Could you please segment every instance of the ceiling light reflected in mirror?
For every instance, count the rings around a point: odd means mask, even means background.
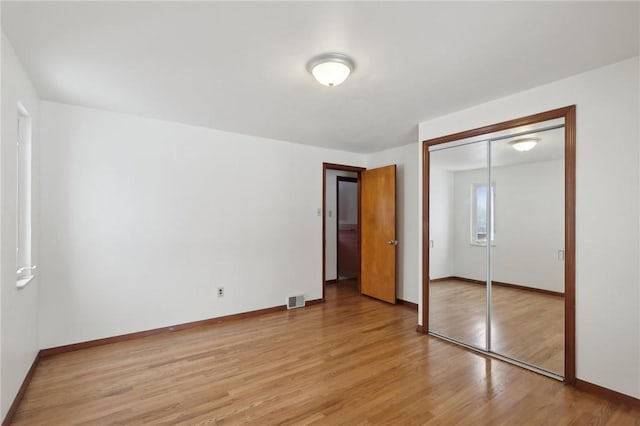
[[[536,138],[526,137],[528,138],[519,138],[509,142],[510,145],[517,151],[522,152],[526,152],[532,150],[536,146],[540,139]]]

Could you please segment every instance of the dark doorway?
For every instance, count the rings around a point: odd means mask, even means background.
[[[337,254],[336,275],[336,280],[358,280],[360,263],[358,249],[358,182],[357,178],[337,176],[336,189],[336,231],[337,239],[336,250]]]
[[[354,166],[331,163],[323,163],[322,186],[322,207],[322,299],[325,300],[326,287],[336,288],[338,277],[337,269],[338,263],[337,255],[338,227],[338,214],[337,177],[348,177],[356,180],[357,196],[357,218],[356,247],[357,265],[356,280],[343,279],[340,285],[353,285],[360,293],[360,231],[359,227],[360,217],[360,177],[365,168]]]

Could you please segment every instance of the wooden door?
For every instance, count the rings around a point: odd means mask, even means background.
[[[396,249],[397,245],[396,234],[396,165],[392,165],[381,168],[363,171],[361,177],[361,293],[391,303],[396,303]]]

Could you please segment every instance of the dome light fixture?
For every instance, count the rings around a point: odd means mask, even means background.
[[[528,138],[522,138],[511,141],[509,143],[516,151],[523,152],[529,151],[533,149],[537,144],[540,139],[538,138],[526,137]]]
[[[339,53],[326,53],[312,58],[307,64],[306,68],[314,77],[319,83],[325,86],[332,87],[336,86],[344,82],[348,77],[355,67],[354,61],[347,55]]]

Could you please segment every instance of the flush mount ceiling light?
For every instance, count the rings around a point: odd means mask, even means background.
[[[540,139],[538,138],[534,138],[528,137],[530,138],[522,138],[511,141],[509,143],[514,149],[520,152],[524,152],[529,151],[535,147]]]
[[[345,81],[354,69],[355,65],[352,59],[346,55],[339,53],[328,53],[312,58],[307,64],[307,69],[319,83],[329,87],[333,87],[338,85]]]

